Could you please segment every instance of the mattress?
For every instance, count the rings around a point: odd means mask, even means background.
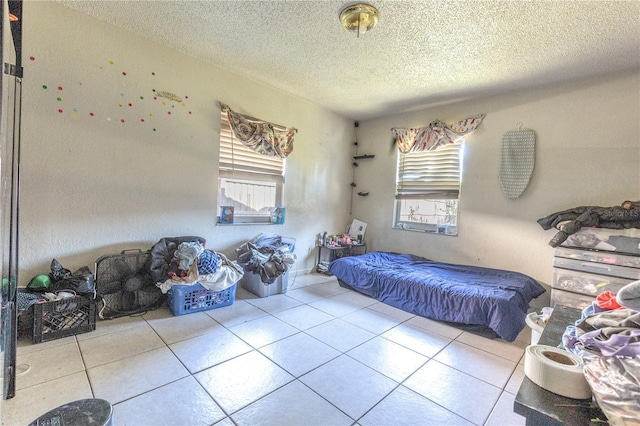
[[[340,258],[330,264],[329,271],[343,283],[363,294],[390,305],[414,314],[437,320],[473,326],[485,326],[507,341],[514,341],[525,326],[525,318],[531,300],[543,294],[545,290],[535,279],[518,272],[464,265],[458,265],[432,261],[415,255],[384,252],[372,252],[364,255]]]

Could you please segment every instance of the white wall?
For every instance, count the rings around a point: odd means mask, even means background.
[[[20,281],[23,286],[33,275],[47,272],[52,257],[71,269],[92,264],[98,257],[131,248],[147,249],[161,237],[192,234],[206,237],[209,247],[232,256],[236,247],[262,231],[297,237],[298,271],[310,271],[315,261],[314,238],[319,231],[340,232],[354,217],[369,223],[366,239],[370,250],[408,251],[438,260],[517,270],[549,284],[552,274],[552,248],[546,245],[555,232],[542,230],[534,221],[553,212],[581,205],[616,205],[626,199],[640,199],[640,81],[638,72],[579,82],[527,92],[468,101],[362,122],[358,130],[359,153],[375,153],[375,159],[362,161],[356,171],[357,191],[370,190],[369,197],[354,197],[353,215],[349,215],[353,123],[314,105],[197,60],[51,2],[25,2],[24,67],[20,231]],[[459,234],[456,238],[391,229],[396,153],[391,148],[390,127],[424,126],[437,117],[449,123],[479,113],[487,114],[483,123],[468,139],[465,151]],[[241,112],[298,128],[294,153],[287,160],[286,206],[287,224],[270,226],[215,226],[220,101]],[[501,194],[498,178],[502,134],[515,128],[517,121],[537,132],[536,167],[529,187],[519,199],[509,200]],[[154,89],[189,97],[181,104],[153,100]]]
[[[640,200],[640,73],[634,72],[514,94],[457,103],[360,123],[359,140],[360,152],[376,154],[374,159],[361,162],[356,172],[356,182],[361,190],[370,190],[369,197],[357,197],[353,215],[368,224],[366,239],[370,250],[385,250],[414,253],[436,260],[515,270],[529,275],[546,284],[551,283],[553,249],[547,244],[556,232],[545,231],[536,223],[537,219],[558,211],[584,205],[614,206],[625,200]],[[395,127],[421,127],[438,118],[446,122],[456,121],[484,112],[486,117],[478,129],[466,139],[459,219],[459,233],[457,237],[419,233],[392,229],[396,152],[391,149],[390,128]],[[501,154],[501,140],[505,132],[515,129],[518,122],[536,132],[536,164],[529,186],[520,198],[512,200],[502,196],[498,178]]]
[[[52,257],[73,271],[86,264],[92,268],[97,257],[133,248],[147,249],[162,236],[197,235],[207,239],[207,247],[232,256],[239,245],[263,231],[297,238],[298,271],[308,271],[313,267],[315,253],[312,249],[317,232],[343,229],[348,221],[351,172],[349,157],[353,135],[353,123],[326,110],[146,40],[52,2],[24,2],[24,72],[20,202],[20,281],[23,286],[36,274],[48,272]],[[285,197],[287,212],[285,225],[215,226],[216,212],[220,101],[228,104],[235,110],[298,129],[293,154],[288,158]],[[184,105],[161,98],[153,101],[154,90],[170,92],[184,98]]]

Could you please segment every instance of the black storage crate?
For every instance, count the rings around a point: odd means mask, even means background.
[[[40,343],[52,340],[92,331],[96,329],[97,311],[97,303],[93,300],[80,296],[55,301],[33,304],[33,334],[32,339],[33,343]]]

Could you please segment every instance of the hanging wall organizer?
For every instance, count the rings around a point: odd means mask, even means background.
[[[535,160],[535,134],[533,130],[529,129],[522,129],[522,123],[517,123],[518,129],[506,132],[502,139],[502,154],[499,178],[503,194],[508,198],[513,199],[517,198],[525,191],[533,172]]]
[[[356,188],[355,177],[355,170],[359,165],[358,160],[369,159],[376,157],[372,154],[368,154],[358,155],[358,150],[357,129],[359,126],[359,122],[354,122],[354,126],[355,142],[353,143],[355,147],[355,154],[353,157],[353,164],[352,162],[353,169],[351,187],[350,213],[352,215],[353,197],[354,189]],[[359,196],[365,196],[369,195],[369,191],[360,191],[356,193]]]

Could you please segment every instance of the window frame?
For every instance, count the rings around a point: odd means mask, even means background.
[[[457,235],[459,220],[459,204],[462,180],[462,172],[464,148],[464,140],[446,146],[434,151],[413,152],[405,153],[397,152],[396,177],[396,185],[392,228],[411,231],[436,233],[450,235]],[[418,200],[438,202],[445,202],[452,199],[457,200],[455,223],[447,226],[443,224],[411,222],[401,220],[402,202],[408,200]],[[416,178],[403,179],[402,175],[411,175],[412,171]],[[453,151],[457,152],[457,158],[453,162],[452,155]],[[414,156],[410,163],[405,162],[408,156]],[[416,165],[423,160],[427,160],[424,164]],[[433,170],[440,170],[440,172],[433,172]],[[417,175],[422,175],[419,179]],[[444,149],[445,151],[437,152]]]
[[[218,189],[216,222],[220,225],[220,214],[222,203],[222,191],[223,181],[235,180],[248,182],[267,182],[275,184],[275,205],[270,207],[269,213],[249,215],[235,213],[233,224],[271,224],[271,212],[278,207],[284,207],[284,189],[286,170],[286,159],[278,157],[271,157],[260,154],[246,147],[234,137],[226,112],[221,112],[221,119],[217,191]],[[284,129],[284,127],[273,125],[277,130]],[[246,117],[250,120],[262,121],[251,117]],[[235,158],[239,159],[236,165]]]

